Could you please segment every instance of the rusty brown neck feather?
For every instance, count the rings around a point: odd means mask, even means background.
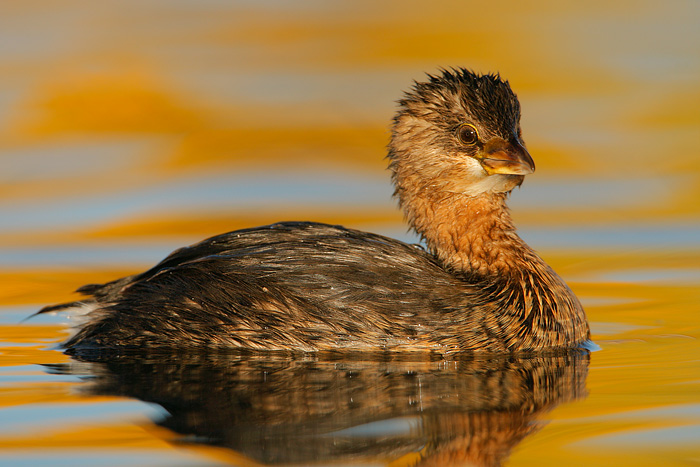
[[[457,193],[437,192],[433,188],[422,189],[409,185],[410,188],[398,187],[397,192],[400,196],[402,206],[410,224],[426,241],[429,249],[448,267],[456,271],[484,275],[503,275],[513,270],[521,270],[524,261],[541,261],[516,233],[506,203],[507,193],[485,193],[475,196],[469,196]]]

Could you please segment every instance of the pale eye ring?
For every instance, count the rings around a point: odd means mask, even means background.
[[[457,130],[457,136],[459,140],[462,144],[470,146],[476,144],[479,140],[478,131],[473,125],[465,123],[459,126]]]

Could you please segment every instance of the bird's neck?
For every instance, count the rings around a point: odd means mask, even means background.
[[[401,193],[402,206],[410,224],[425,240],[430,251],[446,266],[455,271],[486,276],[495,275],[502,276],[513,270],[522,268],[524,259],[541,261],[516,233],[506,203],[506,193],[486,193],[475,196],[469,196],[457,193],[441,193],[428,190],[415,190],[411,193]]]
[[[426,241],[429,249],[446,268],[457,274],[467,276],[470,282],[482,284],[489,299],[498,308],[500,319],[518,328],[527,320],[532,331],[528,337],[552,347],[562,347],[574,342],[582,342],[589,338],[589,329],[583,308],[575,295],[565,283],[516,233],[506,203],[506,193],[486,193],[475,196],[437,191],[433,185],[423,189],[417,183],[397,184],[397,193],[409,223]],[[508,348],[528,348],[535,344],[525,339],[520,342],[508,342]]]

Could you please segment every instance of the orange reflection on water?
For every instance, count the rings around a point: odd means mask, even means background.
[[[0,148],[0,319],[0,351],[0,408],[18,408],[18,418],[44,410],[47,416],[26,433],[12,433],[12,420],[0,422],[0,454],[21,456],[47,449],[67,455],[90,450],[103,458],[116,450],[144,449],[169,461],[184,452],[176,435],[141,415],[126,420],[108,415],[95,424],[52,420],[52,409],[71,404],[84,412],[131,399],[82,394],[79,380],[52,382],[46,368],[70,362],[67,356],[47,348],[66,337],[66,324],[19,324],[14,316],[29,314],[43,305],[78,298],[71,291],[86,283],[106,281],[136,272],[161,258],[147,248],[182,240],[182,244],[225,231],[291,219],[312,220],[403,233],[402,217],[389,197],[338,204],[344,193],[305,199],[288,187],[268,187],[274,202],[242,208],[224,189],[190,203],[178,195],[188,180],[198,178],[202,189],[217,176],[263,184],[268,177],[311,175],[295,185],[355,177],[359,194],[378,183],[390,183],[384,158],[389,122],[402,89],[441,66],[467,66],[483,71],[499,71],[509,79],[522,100],[524,137],[539,169],[512,198],[543,190],[538,202],[519,206],[514,214],[520,226],[573,233],[592,227],[619,233],[612,245],[552,247],[540,239],[539,250],[584,301],[600,351],[592,354],[585,399],[564,403],[535,421],[541,429],[514,446],[509,464],[680,464],[698,459],[698,404],[700,241],[672,245],[664,238],[683,228],[698,230],[700,207],[700,134],[697,6],[692,2],[665,4],[619,2],[555,3],[356,2],[352,4],[171,2],[159,4],[77,2],[66,4],[9,2],[3,9]],[[186,449],[196,460],[249,465],[254,461],[233,450],[202,446]],[[630,246],[638,228],[657,227],[661,236],[643,247]],[[372,457],[379,462],[412,465],[425,451],[398,456]],[[585,189],[571,204],[545,203],[562,196],[574,182]],[[121,252],[141,247],[147,253],[115,263]],[[73,258],[90,245],[95,257]]]

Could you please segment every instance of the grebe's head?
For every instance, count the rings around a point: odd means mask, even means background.
[[[404,179],[441,193],[459,193],[474,197],[487,192],[496,193],[508,192],[522,183],[524,176],[534,172],[535,165],[521,138],[520,119],[520,105],[508,82],[493,74],[479,75],[464,69],[444,70],[439,76],[428,75],[428,81],[415,83],[414,87],[399,101],[400,109],[394,120],[389,148],[390,167],[399,193]]]

